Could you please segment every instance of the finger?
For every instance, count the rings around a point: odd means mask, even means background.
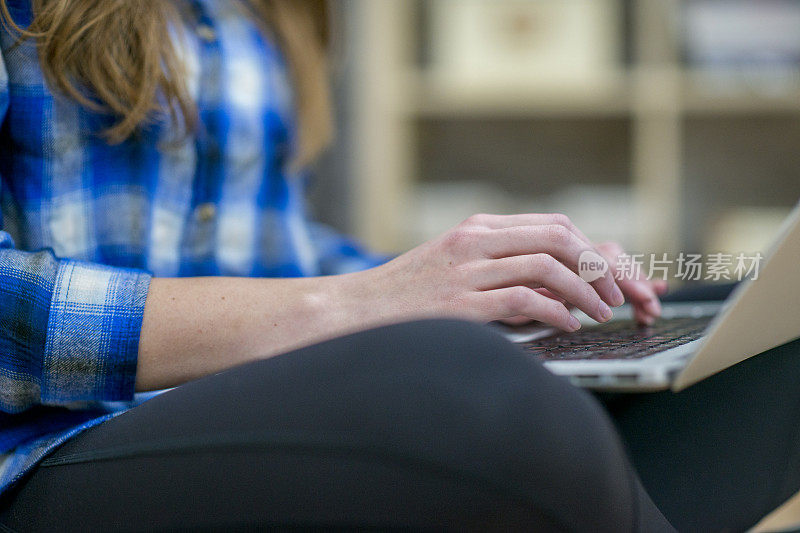
[[[534,226],[520,226],[491,230],[481,241],[482,252],[488,257],[499,258],[537,253],[544,253],[555,257],[575,273],[579,272],[579,261],[583,252],[590,250],[595,251],[591,245],[587,245],[578,235],[561,225],[549,224]],[[608,268],[602,276],[591,283],[603,300],[610,305],[618,306],[624,303],[624,297],[614,278],[612,268]]]
[[[653,323],[656,318],[660,316],[662,311],[658,295],[666,291],[667,285],[666,280],[648,280],[639,272],[634,272],[632,276],[616,280],[618,285],[634,307],[634,314],[637,322],[648,325]],[[596,246],[604,255],[615,273],[618,259],[625,252],[619,244],[612,242],[606,242]]]
[[[625,254],[624,249],[618,243],[612,242],[605,242],[596,245],[596,248],[607,261],[614,276],[618,283],[621,278],[617,276],[617,270],[619,263],[619,258]],[[642,275],[640,270],[634,263],[633,267],[634,271],[625,278],[632,278],[639,279]]]
[[[545,288],[572,304],[599,322],[607,322],[613,315],[611,309],[601,298],[595,288],[585,281],[555,258],[546,254],[523,255],[484,261],[473,266],[473,284],[482,291],[522,285],[533,289]]]
[[[651,282],[654,290],[656,294],[660,296],[664,294],[668,291],[668,282],[665,280],[653,280]]]
[[[518,315],[518,316],[502,319],[501,318],[501,322],[507,325],[512,326],[519,326],[526,325],[530,323],[535,322],[530,318],[522,315]]]
[[[536,288],[535,291],[545,296],[560,302],[561,303],[566,305],[568,303],[564,299],[545,288]]]
[[[571,220],[568,216],[558,213],[548,213],[546,214],[528,214],[498,215],[480,214],[469,217],[465,222],[466,224],[482,226],[491,229],[501,229],[519,226],[554,225],[561,225],[577,235],[583,241],[588,245],[593,246],[593,244]]]
[[[641,310],[654,317],[660,317],[662,310],[658,296],[649,282],[642,280],[621,280],[619,284],[624,293],[634,307]]]
[[[646,282],[652,285],[654,291],[658,292],[657,287],[663,286],[666,290],[666,280],[648,279],[642,270],[641,265],[634,263],[631,268],[625,271],[624,276],[620,272],[620,276],[615,276],[618,282],[623,279]],[[599,244],[596,247],[608,262],[616,275],[620,257],[626,255],[624,250],[618,243],[610,242]]]
[[[488,313],[487,321],[513,317],[521,315],[559,328],[565,331],[574,331],[580,328],[580,323],[567,309],[564,305],[527,287],[516,286],[480,292],[478,305]]]
[[[634,319],[638,324],[648,326],[652,325],[655,321],[655,317],[649,314],[638,308],[634,308]]]
[[[504,228],[490,229],[481,240],[480,248],[484,255],[491,258],[498,258],[535,253],[541,251],[547,253],[561,253],[569,258],[570,262],[577,266],[577,259],[581,252],[594,248],[586,243],[575,233],[561,225],[553,224],[515,226]]]

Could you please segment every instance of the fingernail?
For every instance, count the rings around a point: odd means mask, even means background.
[[[608,321],[613,317],[613,313],[608,305],[601,301],[599,304],[599,315],[602,317],[603,321]]]
[[[612,290],[612,303],[615,307],[624,304],[625,300],[624,296],[619,287],[614,283]]]
[[[570,315],[569,324],[571,331],[575,331],[581,328],[581,325],[579,320],[574,316]]]

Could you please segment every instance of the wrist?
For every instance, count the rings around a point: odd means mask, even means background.
[[[315,286],[304,294],[304,305],[310,317],[317,322],[320,334],[330,338],[366,329],[386,323],[388,317],[391,313],[385,302],[381,301],[380,296],[376,288],[376,280],[373,272],[369,270],[348,274],[317,278]]]

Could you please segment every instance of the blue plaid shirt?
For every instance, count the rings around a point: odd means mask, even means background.
[[[0,134],[0,399],[0,454],[10,454],[0,474],[0,491],[7,489],[57,446],[77,433],[135,406],[134,389],[139,334],[150,277],[225,275],[278,277],[332,274],[372,267],[382,259],[364,254],[356,244],[306,220],[302,177],[290,174],[287,163],[292,153],[295,123],[287,71],[277,48],[229,0],[195,0],[193,17],[174,35],[189,71],[189,86],[199,107],[200,125],[192,136],[180,138],[167,122],[155,123],[120,145],[109,146],[97,134],[111,120],[52,93],[44,81],[33,42],[15,46],[16,36],[4,31],[0,35],[0,113],[3,119]],[[21,25],[31,21],[30,0],[11,1],[11,13]]]

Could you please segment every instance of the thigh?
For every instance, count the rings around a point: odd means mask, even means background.
[[[56,451],[10,498],[4,519],[10,527],[26,525],[25,530],[69,527],[84,530],[283,526],[507,529],[511,528],[620,530],[669,528],[638,485],[608,416],[593,398],[553,375],[489,329],[456,321],[425,321],[387,327],[353,335],[241,367],[181,386],[85,433]]]
[[[616,422],[644,484],[659,507],[680,531],[745,530],[800,489],[800,340],[774,349],[740,363],[677,394],[669,393],[609,396],[603,399]]]

